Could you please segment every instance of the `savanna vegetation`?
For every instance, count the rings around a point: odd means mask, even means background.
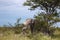
[[[24,6],[29,6],[30,7],[30,11],[31,9],[32,11],[38,9],[43,10],[46,12],[44,13],[45,12],[39,13],[38,11],[38,15],[35,15],[33,19],[35,20],[34,30],[34,34],[32,34],[31,35],[30,30],[28,30],[26,35],[22,34],[22,29],[24,26],[25,25],[21,24],[20,23],[21,18],[19,18],[15,24],[16,25],[11,25],[9,22],[9,26],[6,26],[6,25],[2,27],[0,27],[0,40],[60,40],[60,28],[58,27],[52,26],[55,24],[59,22],[60,22],[60,13],[58,13],[56,9],[59,9],[60,7],[60,0],[27,0],[24,4]]]

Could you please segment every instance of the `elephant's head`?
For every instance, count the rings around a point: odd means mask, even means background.
[[[34,22],[31,21],[34,20],[29,18],[27,19],[26,20],[23,24],[26,26]]]

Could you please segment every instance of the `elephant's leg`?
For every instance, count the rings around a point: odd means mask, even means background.
[[[34,31],[34,29],[33,24],[32,26],[31,24],[30,28],[32,35]]]
[[[22,30],[23,34],[26,34],[27,27],[23,27]]]

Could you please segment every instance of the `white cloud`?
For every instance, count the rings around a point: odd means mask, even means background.
[[[0,5],[6,6],[7,4],[8,6],[14,4],[19,6],[23,4],[25,0],[0,0]]]

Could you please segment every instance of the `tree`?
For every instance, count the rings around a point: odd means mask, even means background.
[[[39,23],[35,25],[38,26],[38,29],[40,27],[41,29],[41,27],[45,29],[46,31],[49,30],[49,29],[54,23],[59,22],[60,22],[59,15],[56,10],[58,8],[60,8],[60,0],[28,0],[23,4],[26,6],[30,6],[30,10],[36,10],[36,8],[40,8],[42,10],[46,11],[46,15],[45,13],[39,13],[37,17],[36,15],[35,18],[38,22]]]
[[[22,28],[21,25],[23,24],[20,24],[21,18],[18,18],[14,26],[15,26],[15,30],[14,30],[16,34],[19,34],[21,32]]]
[[[16,27],[19,27],[21,19],[22,18],[18,18],[15,24]]]
[[[35,8],[39,7],[43,10],[46,10],[47,13],[51,13],[55,12],[55,10],[57,7],[60,8],[60,0],[27,0],[24,4],[24,5],[31,6],[31,9],[35,9]]]
[[[58,22],[60,22],[60,18],[59,20],[58,15],[53,14],[47,15],[43,13],[39,13],[38,15],[34,17],[37,22],[36,24],[35,22],[35,30],[40,31],[44,33],[48,33],[49,35],[53,34],[54,31],[54,27],[50,27],[53,25]],[[47,21],[47,19],[48,19],[48,20]]]

